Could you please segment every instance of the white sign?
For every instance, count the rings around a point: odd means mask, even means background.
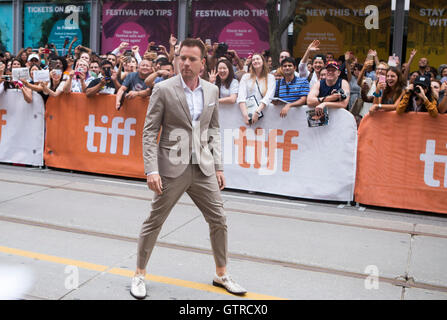
[[[33,73],[33,77],[34,83],[41,82],[49,82],[50,80],[49,70],[34,70]]]
[[[221,105],[219,111],[224,167],[227,185],[230,188],[305,198],[338,201],[353,201],[356,170],[357,140],[357,127],[353,115],[344,109],[329,109],[330,120],[328,125],[319,127],[308,127],[306,115],[307,106],[291,108],[285,118],[280,118],[280,111],[284,105],[274,106],[270,104],[263,111],[265,116],[254,125],[248,126],[244,123],[240,108],[236,105]]]
[[[28,81],[30,77],[28,68],[13,68],[12,71],[12,80],[15,81],[19,81],[20,79],[24,79]]]

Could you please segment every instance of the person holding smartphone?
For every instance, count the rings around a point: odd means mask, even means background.
[[[372,107],[370,109],[370,113],[373,113],[377,111],[395,111],[403,95],[405,86],[405,82],[402,75],[401,71],[396,67],[390,67],[385,76],[381,75],[378,76],[378,81],[375,92],[373,94],[374,98]]]

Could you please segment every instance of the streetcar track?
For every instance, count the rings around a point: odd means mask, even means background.
[[[423,236],[447,239],[447,234],[441,234],[410,230],[381,227],[370,225],[366,225],[355,223],[340,222],[311,218],[299,217],[288,215],[249,210],[237,208],[233,208],[225,206],[225,211],[228,212],[250,214],[250,215],[271,217],[276,218],[288,219],[307,222],[320,223],[350,227],[389,232],[405,234],[409,234],[412,236]],[[0,182],[4,182],[36,186],[47,188],[45,191],[56,189],[79,192],[95,194],[144,201],[151,201],[150,197],[137,196],[133,195],[111,192],[100,191],[94,190],[90,190],[66,186],[72,183],[62,183],[59,185],[54,185],[41,183],[17,181],[0,178]],[[194,203],[179,201],[176,204],[193,207],[197,207]]]
[[[356,272],[339,270],[325,267],[309,265],[267,258],[229,252],[228,257],[233,259],[263,264],[279,266],[294,269],[305,271],[316,272],[364,280],[370,275]],[[35,221],[12,217],[0,216],[0,221],[32,226],[72,233],[121,241],[136,243],[139,238],[101,232],[78,228],[58,225]],[[409,288],[422,289],[447,293],[447,286],[443,286],[417,282],[413,278],[403,277],[401,276],[394,278],[379,276],[378,281],[401,287],[404,289]],[[156,246],[170,249],[197,253],[200,254],[213,255],[212,250],[190,246],[175,244],[160,241],[156,241]]]

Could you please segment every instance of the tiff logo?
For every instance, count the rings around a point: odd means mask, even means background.
[[[447,188],[447,155],[440,155],[435,153],[436,141],[434,140],[426,140],[426,149],[425,153],[420,154],[420,160],[425,162],[424,171],[424,180],[425,184],[431,187],[440,187],[440,181],[434,179],[434,163],[444,163],[445,167],[444,180],[444,187]]]
[[[5,114],[6,116],[7,111],[4,109],[0,109],[0,140],[1,142],[2,134],[2,129],[4,125],[5,127],[7,123],[6,121],[3,117]]]
[[[96,133],[100,133],[99,153],[105,153],[107,148],[108,133],[111,137],[110,146],[110,154],[117,154],[118,135],[123,137],[123,146],[122,155],[129,155],[130,143],[130,137],[135,136],[135,130],[132,129],[132,125],[136,124],[136,118],[128,118],[125,120],[121,117],[113,117],[110,128],[95,125],[95,115],[89,115],[89,124],[85,126],[85,130],[87,133],[87,150],[94,153],[98,152],[98,148],[94,143],[94,138]],[[101,122],[105,125],[109,123],[109,118],[105,115],[101,117]],[[124,128],[119,128],[120,123],[124,123]]]
[[[254,169],[263,169],[260,165],[266,165],[266,169],[271,172],[276,170],[277,150],[281,149],[283,154],[282,159],[282,171],[286,172],[290,171],[291,154],[292,150],[298,150],[298,145],[292,142],[293,138],[299,135],[298,131],[294,130],[289,130],[284,133],[283,130],[277,129],[269,130],[267,140],[266,139],[265,130],[260,128],[254,130],[241,127],[238,131],[238,137],[235,137],[234,142],[238,149],[237,154],[237,163],[244,168],[250,168],[252,162]],[[249,162],[246,157],[247,153],[247,148],[252,148],[254,151],[254,160]],[[277,138],[283,135],[284,134],[283,142],[278,142]]]

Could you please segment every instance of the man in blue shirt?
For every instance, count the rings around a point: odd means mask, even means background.
[[[278,105],[285,104],[280,113],[280,117],[286,117],[291,107],[298,107],[306,104],[307,96],[310,90],[308,80],[305,78],[300,78],[295,75],[296,65],[296,61],[291,57],[281,60],[281,66],[284,76],[284,78],[276,80],[276,84],[275,95],[273,99],[273,104]]]

